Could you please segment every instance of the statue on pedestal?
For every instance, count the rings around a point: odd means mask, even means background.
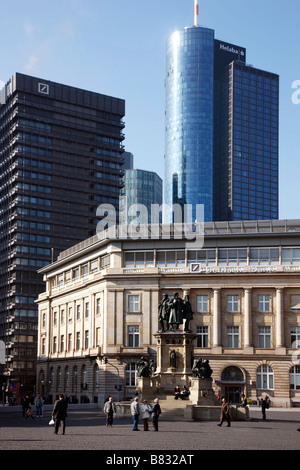
[[[170,351],[170,367],[175,368],[176,368],[176,352],[174,349]]]
[[[180,298],[178,293],[175,293],[169,304],[170,309],[169,320],[169,325],[171,325],[170,329],[174,330],[178,330],[180,324],[183,324],[183,300]],[[174,327],[175,324],[175,329]]]
[[[204,363],[201,358],[195,360],[192,369],[192,375],[193,377],[206,378],[210,378],[213,371],[210,366],[208,361],[207,359]]]
[[[170,309],[169,304],[169,299],[168,294],[164,294],[162,301],[159,303],[158,308],[158,320],[161,327],[160,331],[158,332],[163,332],[168,330],[169,322],[169,313]],[[166,323],[166,328],[165,326]]]
[[[151,376],[151,372],[150,365],[149,361],[143,357],[142,356],[140,360],[137,364],[138,367],[137,374],[140,377],[149,377]]]
[[[190,301],[189,300],[189,295],[185,295],[184,299],[183,300],[183,318],[186,320],[184,330],[186,332],[191,332],[191,330],[189,330],[189,326],[190,320],[194,319],[193,318],[193,314]]]

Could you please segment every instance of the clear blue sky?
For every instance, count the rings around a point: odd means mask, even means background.
[[[164,80],[166,39],[174,30],[193,25],[194,0],[52,0],[48,2],[35,0],[15,0],[11,3],[1,0],[0,33],[0,82],[6,82],[16,72],[23,73],[81,88],[125,99],[126,103],[125,130],[126,138],[125,142],[126,150],[134,154],[136,168],[156,171],[163,179],[164,173]],[[200,0],[200,12],[199,25],[214,29],[216,39],[234,43],[247,48],[247,63],[280,75],[280,218],[300,218],[300,105],[292,104],[292,83],[300,78],[300,22],[300,0]]]

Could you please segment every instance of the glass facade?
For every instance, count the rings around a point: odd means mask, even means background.
[[[229,144],[229,185],[228,189],[231,220],[259,220],[278,219],[278,164],[279,88],[279,76],[256,69],[234,61],[229,67],[229,133],[231,137]]]
[[[193,204],[193,220],[195,220],[196,204],[204,204],[204,221],[270,220],[278,219],[278,171],[279,111],[279,76],[246,64],[246,49],[241,47],[214,39],[214,30],[198,27],[194,27],[175,32],[167,41],[165,88],[166,92],[165,193],[164,202],[169,206],[177,204]],[[173,221],[169,213],[164,222]]]
[[[193,204],[193,218],[195,219],[196,204],[204,204],[204,217],[206,221],[212,220],[213,180],[213,81],[214,59],[214,31],[206,28],[187,28],[175,32],[169,39],[167,43],[166,64],[166,78],[165,82],[166,94],[166,137],[165,160],[165,197],[164,202],[169,206],[176,204]],[[171,222],[170,214],[164,214],[164,222]]]
[[[146,224],[151,223],[151,205],[157,204],[161,207],[162,203],[162,179],[154,172],[136,169],[126,169],[124,173],[124,186],[120,193],[126,197],[126,207],[122,207],[121,214],[123,218],[122,222],[127,225],[135,220],[137,224],[142,223]],[[136,211],[137,207],[134,205],[143,205],[147,211]]]

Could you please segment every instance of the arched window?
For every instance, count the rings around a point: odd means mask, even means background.
[[[95,388],[98,387],[99,387],[100,383],[100,373],[99,368],[97,364],[95,364],[94,369],[94,384]]]
[[[264,364],[260,366],[259,366],[257,370],[257,389],[273,389],[274,387],[274,380],[273,371],[271,367],[268,365]]]
[[[244,382],[244,378],[243,373],[238,367],[233,366],[229,366],[223,370],[221,378],[222,381],[233,382]]]
[[[82,365],[81,374],[81,386],[83,390],[87,390],[87,372],[85,364],[83,367]]]
[[[65,392],[69,387],[70,383],[70,379],[69,368],[68,365],[65,370]]]
[[[294,365],[290,370],[290,389],[293,390],[300,390],[300,365]]]
[[[61,368],[59,366],[57,373],[57,386],[58,390],[61,390],[62,382],[61,372]]]
[[[137,364],[135,363],[131,363],[126,366],[126,386],[136,386],[137,384],[137,379],[136,381],[137,375]]]
[[[72,392],[77,394],[77,383],[78,377],[77,366],[74,366],[73,371],[73,379],[72,388]]]

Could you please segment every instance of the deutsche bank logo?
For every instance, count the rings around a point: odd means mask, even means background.
[[[48,84],[38,83],[38,91],[39,93],[49,95],[49,86]]]
[[[0,341],[0,364],[5,364],[5,343],[2,341]]]

